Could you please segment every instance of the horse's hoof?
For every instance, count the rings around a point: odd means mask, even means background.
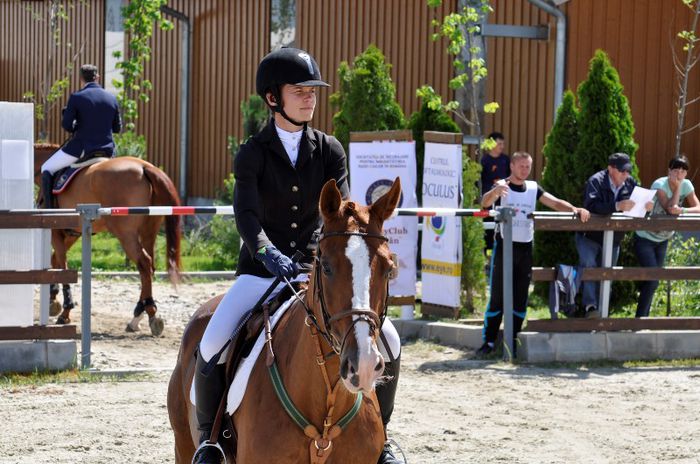
[[[75,304],[71,302],[72,303],[64,303],[63,305],[63,309],[66,310],[71,310],[75,308]]]
[[[152,335],[157,337],[161,335],[164,329],[164,320],[156,316],[153,316],[155,317],[149,319],[149,324],[151,331]]]
[[[56,324],[61,325],[69,324],[71,322],[69,317],[59,316],[56,321]]]
[[[132,333],[139,332],[140,330],[139,326],[137,321],[135,325],[132,324],[133,322],[134,321],[127,323],[125,330],[128,333]]]
[[[53,317],[58,315],[62,312],[62,308],[61,304],[57,301],[54,301],[50,303],[49,309],[49,313],[51,317]]]

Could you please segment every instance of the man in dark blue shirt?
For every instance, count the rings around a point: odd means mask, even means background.
[[[607,169],[602,170],[592,175],[586,183],[583,204],[591,213],[601,215],[610,215],[616,212],[628,211],[633,208],[635,203],[630,198],[637,183],[630,175],[632,168],[630,157],[624,153],[615,153],[609,156]],[[588,267],[601,267],[603,236],[603,231],[576,232],[575,240],[579,258],[579,266],[583,268]],[[599,281],[582,281],[582,301],[585,311],[585,317],[590,318],[599,317],[598,302]],[[613,239],[612,266],[616,264],[620,249],[620,244],[626,233],[616,232]],[[653,202],[649,202],[645,205],[648,212],[653,206]]]
[[[510,164],[510,158],[504,153],[505,143],[505,139],[503,134],[499,132],[492,132],[488,137],[496,142],[495,147],[485,154],[480,160],[482,168],[481,175],[481,192],[482,196],[489,192],[500,180],[505,179],[511,175]],[[484,238],[486,245],[486,249],[493,249],[494,239],[494,230],[485,230]],[[491,218],[490,220],[484,222],[494,222]]]
[[[45,208],[50,208],[52,204],[51,192],[54,173],[74,163],[84,154],[89,155],[100,150],[110,157],[113,153],[114,147],[112,134],[121,132],[121,119],[116,98],[98,84],[99,74],[96,66],[89,64],[84,64],[80,70],[82,89],[72,94],[69,99],[62,116],[62,127],[67,131],[73,134],[69,141],[43,164],[41,168],[42,176],[42,187]]]

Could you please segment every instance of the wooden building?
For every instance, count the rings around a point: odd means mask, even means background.
[[[254,75],[258,61],[271,48],[276,32],[270,20],[281,0],[170,0],[167,7],[176,12],[173,31],[155,33],[146,74],[154,86],[150,103],[143,105],[137,129],[147,137],[150,162],[162,167],[178,183],[180,170],[181,114],[183,37],[189,24],[190,47],[189,104],[184,127],[188,127],[186,185],[189,203],[214,198],[231,170],[231,156],[226,152],[227,135],[242,135],[240,103],[254,92]],[[632,109],[639,149],[637,157],[644,186],[662,174],[672,150],[675,127],[674,73],[668,37],[687,27],[691,15],[679,0],[570,0],[559,7],[567,17],[565,86],[574,90],[585,77],[595,49],[604,48],[618,70]],[[397,98],[407,117],[420,106],[414,91],[423,84],[431,84],[445,97],[450,93],[447,85],[453,71],[442,42],[432,42],[430,21],[456,9],[460,0],[445,0],[438,10],[430,10],[424,0],[296,0],[292,18],[295,45],[314,54],[332,88],[321,91],[314,126],[332,132],[332,113],[327,99],[337,87],[337,69],[341,61],[350,61],[373,42],[386,54],[397,90]],[[535,176],[542,174],[542,146],[553,121],[556,21],[527,0],[492,0],[495,11],[488,23],[550,27],[547,40],[487,37],[488,99],[500,102],[500,112],[487,118],[486,131],[498,130],[506,134],[508,151],[527,150],[535,156]],[[21,101],[24,93],[38,88],[49,64],[50,42],[46,21],[48,1],[0,0],[0,101]],[[104,70],[111,26],[108,8],[121,0],[93,0],[73,3],[61,33],[62,42],[73,46],[61,48],[52,63],[56,72],[65,67],[80,46],[84,47],[77,63],[93,62]],[[59,127],[60,108],[79,83],[74,69],[70,87],[52,110],[51,139],[61,144],[66,135]],[[700,165],[700,129],[684,137],[683,149],[691,160],[692,170]],[[696,70],[691,83],[691,94],[700,95],[700,71]],[[698,105],[688,113],[688,121],[700,121]]]

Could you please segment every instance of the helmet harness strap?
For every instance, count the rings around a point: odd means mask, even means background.
[[[282,98],[280,88],[280,86],[273,86],[271,92],[277,105],[271,107],[274,112],[278,112],[285,119],[292,124],[299,127],[306,127],[307,122],[300,122],[293,119],[288,116],[284,110],[282,103]]]

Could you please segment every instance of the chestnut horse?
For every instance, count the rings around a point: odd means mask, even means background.
[[[231,443],[222,443],[228,461],[240,464],[273,463],[279,464],[318,463],[376,463],[379,457],[385,437],[374,387],[384,371],[384,362],[377,346],[377,339],[386,308],[389,276],[393,266],[386,236],[382,235],[383,222],[392,215],[400,196],[400,183],[397,179],[391,189],[369,208],[343,199],[333,179],[323,187],[319,204],[324,226],[306,294],[293,302],[275,329],[272,342],[276,365],[286,392],[298,411],[311,425],[304,429],[288,415],[277,396],[266,361],[266,356],[259,356],[253,369],[242,401],[232,418],[238,439],[235,457],[230,454]],[[191,462],[199,436],[194,408],[189,399],[195,364],[194,352],[221,295],[208,301],[196,311],[184,332],[177,363],[170,380],[168,392],[168,411],[175,438],[175,463],[182,464]],[[357,404],[360,410],[342,430],[337,422]],[[322,459],[313,459],[319,448],[328,448]],[[331,353],[326,358],[318,353]]]
[[[99,203],[102,207],[169,206],[179,206],[180,202],[176,189],[166,174],[148,162],[132,157],[121,157],[109,159],[89,166],[77,173],[66,190],[56,197],[57,208],[75,208],[78,203]],[[134,215],[118,217],[102,216],[93,222],[93,232],[108,231],[118,238],[128,258],[136,264],[140,276],[141,290],[132,319],[127,325],[127,331],[136,331],[145,310],[149,317],[149,325],[153,336],[161,335],[164,325],[162,319],[156,316],[156,306],[152,296],[152,276],[155,269],[154,247],[157,235],[163,220],[163,216]],[[167,269],[172,282],[176,283],[179,278],[180,264],[180,216],[166,216],[165,223],[166,227]],[[67,252],[80,236],[80,230],[63,230],[53,229],[52,234],[52,252],[51,263],[53,268],[67,269]],[[58,149],[58,145],[36,144],[34,157],[35,183],[39,182],[41,165]],[[63,309],[57,320],[58,324],[70,323],[70,311],[74,305],[69,287],[64,285],[64,300]],[[52,285],[51,298],[52,316],[61,310],[56,298],[58,287]]]

